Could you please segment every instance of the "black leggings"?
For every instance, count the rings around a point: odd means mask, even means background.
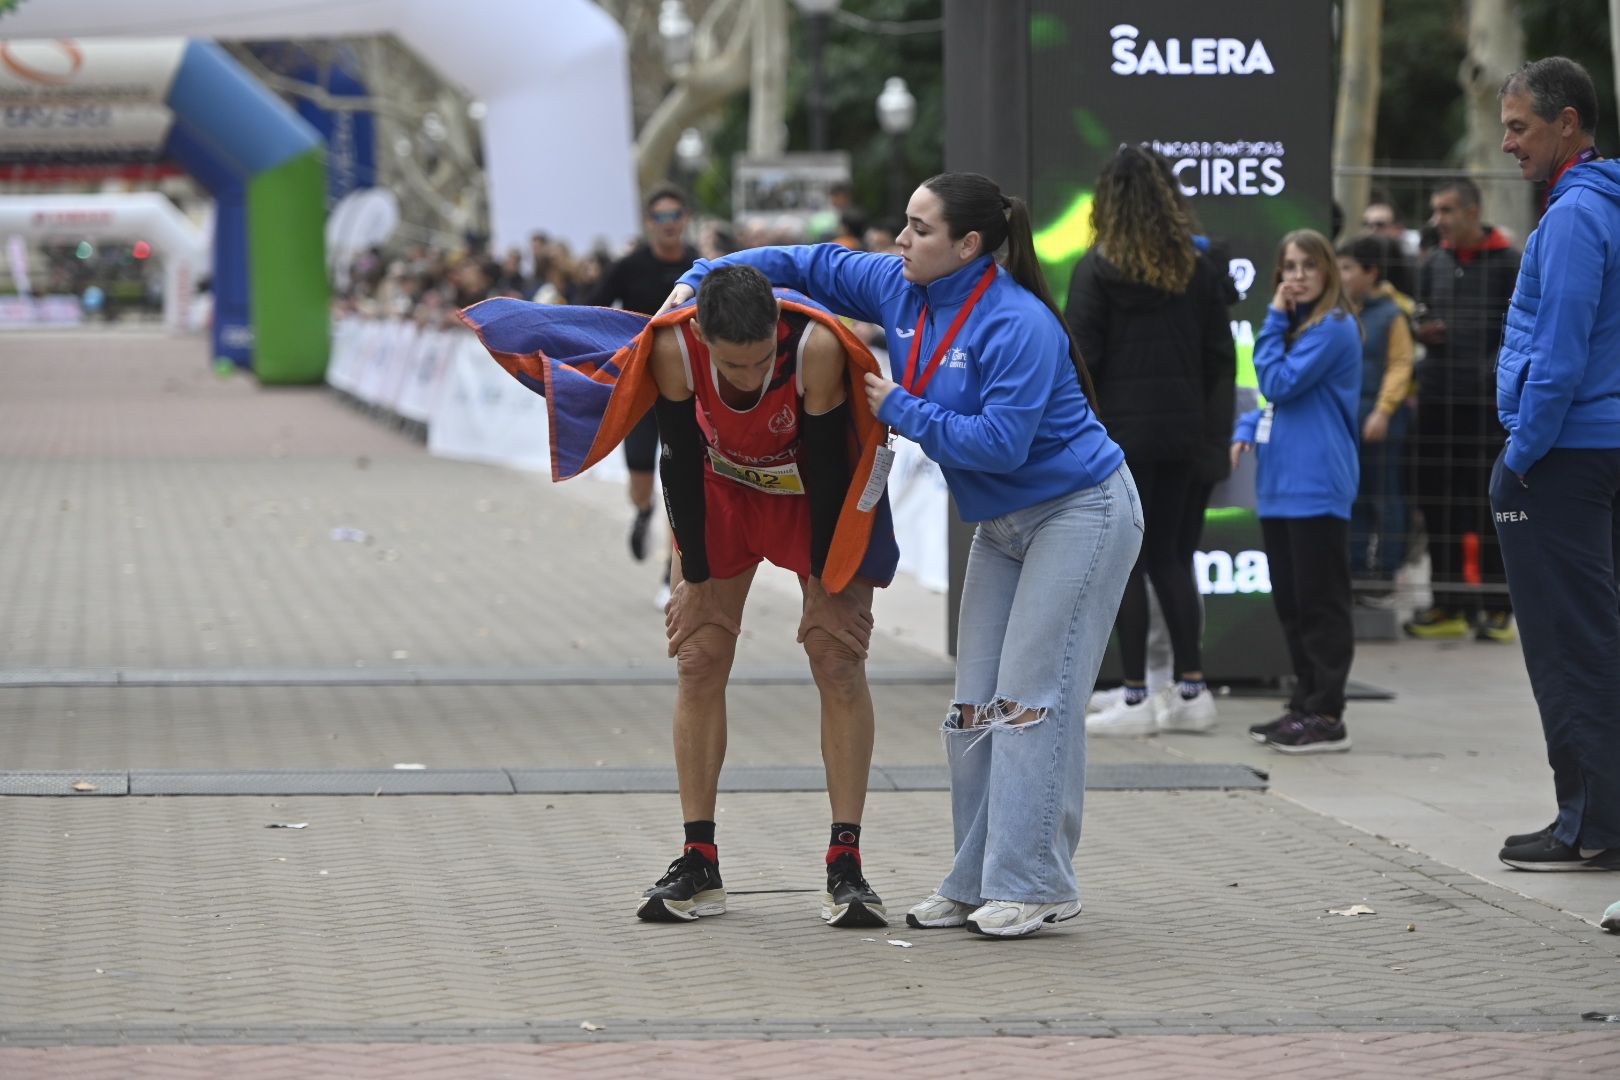
[[[1131,683],[1145,683],[1149,611],[1146,583],[1151,580],[1171,638],[1176,676],[1201,669],[1201,614],[1190,554],[1185,550],[1190,527],[1189,516],[1203,511],[1191,507],[1196,490],[1208,490],[1195,482],[1195,464],[1183,461],[1128,463],[1142,502],[1145,526],[1141,551],[1127,581],[1116,624],[1120,642],[1123,677]]]
[[[649,411],[626,436],[623,442],[625,460],[630,471],[650,473],[656,470],[659,448],[659,437],[657,424],[653,411]]]

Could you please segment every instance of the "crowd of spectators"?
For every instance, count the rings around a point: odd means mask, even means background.
[[[602,243],[587,251],[575,251],[564,241],[536,231],[526,252],[514,247],[499,256],[474,240],[453,247],[426,243],[373,248],[360,254],[334,286],[335,314],[379,318],[412,319],[424,327],[441,328],[456,325],[455,311],[484,299],[505,296],[552,304],[588,304],[607,269],[636,244],[638,237],[626,237],[617,247]],[[900,226],[892,222],[870,223],[858,210],[843,213],[828,227],[811,229],[817,223],[792,215],[747,217],[734,223],[718,218],[694,219],[688,237],[703,257],[714,258],[742,248],[831,240],[867,250],[891,251]]]

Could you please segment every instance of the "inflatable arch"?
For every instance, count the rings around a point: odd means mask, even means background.
[[[439,0],[346,0],[342,3],[281,4],[268,0],[140,0],[36,0],[0,17],[0,36],[50,38],[181,36],[242,40],[314,38],[394,33],[446,77],[480,98],[487,110],[482,126],[494,249],[526,246],[530,233],[543,231],[581,250],[603,239],[616,243],[634,235],[638,226],[626,41],[619,25],[592,0],[462,0],[450,6]]]
[[[0,93],[7,106],[0,144],[10,155],[159,156],[175,160],[215,196],[212,286],[214,297],[213,355],[252,369],[263,383],[310,383],[322,379],[329,354],[329,299],[324,257],[325,177],[321,138],[292,108],[245,72],[222,48],[210,41],[175,39],[68,40],[0,40]]]
[[[209,247],[205,234],[160,193],[143,192],[129,194],[0,196],[0,236],[18,235],[30,239],[79,238],[148,241],[163,263],[165,276],[164,324],[175,331],[186,327],[197,280],[206,270]]]

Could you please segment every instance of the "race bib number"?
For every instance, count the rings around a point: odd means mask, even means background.
[[[711,445],[709,452],[711,466],[717,474],[749,487],[769,494],[792,495],[804,495],[802,479],[795,463],[791,462],[781,465],[768,466],[760,465],[744,465],[732,462]]]

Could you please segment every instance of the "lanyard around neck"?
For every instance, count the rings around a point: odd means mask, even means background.
[[[945,335],[939,342],[926,367],[919,375],[918,370],[924,327],[928,314],[926,302],[921,312],[913,335],[913,343],[901,384],[911,394],[921,397],[935,374],[942,360],[978,302],[996,277],[997,267],[993,260],[960,309]]]

